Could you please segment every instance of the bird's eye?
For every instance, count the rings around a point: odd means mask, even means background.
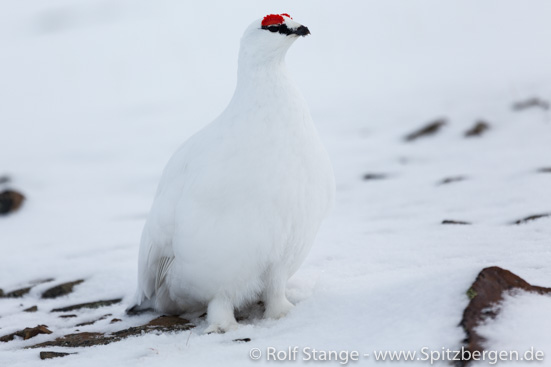
[[[279,25],[271,25],[267,27],[270,32],[274,32],[274,33],[279,31]]]

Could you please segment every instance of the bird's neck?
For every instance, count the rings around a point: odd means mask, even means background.
[[[259,60],[252,57],[240,57],[239,61],[237,83],[234,98],[234,102],[255,103],[260,106],[266,106],[275,104],[283,99],[292,98],[296,88],[293,81],[288,73],[284,58],[286,54],[282,53],[281,55],[275,55],[267,59]]]

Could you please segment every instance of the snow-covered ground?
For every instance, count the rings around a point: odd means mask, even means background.
[[[54,333],[23,341],[0,343],[0,366],[89,365],[143,366],[210,365],[242,366],[256,364],[249,357],[250,348],[286,350],[293,346],[366,353],[381,350],[457,349],[465,335],[458,324],[468,302],[465,292],[483,267],[495,265],[509,269],[533,284],[551,287],[551,219],[545,218],[519,226],[509,223],[532,214],[551,213],[551,173],[537,173],[538,168],[551,167],[551,112],[536,108],[518,112],[510,109],[513,102],[535,96],[551,99],[550,2],[544,0],[520,1],[439,0],[351,1],[280,1],[272,4],[250,0],[197,2],[128,0],[32,1],[0,2],[0,173],[13,177],[9,186],[22,191],[28,197],[20,212],[0,218],[0,288],[8,292],[38,279],[55,278],[55,283],[40,284],[22,299],[0,299],[0,335],[45,323]],[[186,138],[213,119],[226,106],[235,85],[239,37],[251,21],[273,12],[287,12],[311,29],[313,35],[297,41],[287,56],[289,68],[303,91],[332,159],[338,183],[336,208],[323,226],[309,258],[289,283],[288,296],[298,306],[281,321],[249,319],[236,331],[221,335],[203,335],[204,321],[190,332],[136,337],[105,346],[78,349],[76,355],[41,362],[37,351],[20,348],[73,332],[75,324],[109,313],[124,320],[111,326],[108,319],[79,329],[83,331],[112,331],[146,322],[151,316],[125,317],[124,304],[85,312],[76,319],[60,319],[48,312],[53,308],[83,302],[131,296],[135,287],[139,236],[161,172],[168,158]],[[551,365],[551,297],[522,295],[508,299],[498,319],[479,329],[488,339],[487,349],[524,351],[532,347],[547,354],[543,365]],[[449,121],[439,134],[406,144],[402,136],[441,116]],[[52,300],[38,300],[40,293],[54,284],[85,278],[72,295]],[[492,126],[483,137],[464,139],[463,133],[481,118]],[[467,180],[438,186],[440,179],[464,175]],[[443,219],[470,221],[470,226],[440,225]],[[365,173],[386,173],[387,179],[364,181]],[[354,363],[378,365],[371,356]],[[250,343],[235,343],[233,339],[251,337]],[[37,313],[20,312],[37,304]],[[426,361],[413,361],[405,365],[428,365]]]

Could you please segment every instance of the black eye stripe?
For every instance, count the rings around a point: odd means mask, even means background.
[[[260,28],[267,30],[274,33],[277,32],[281,34],[288,35],[293,34],[293,31],[292,31],[288,28],[286,24],[282,24],[278,25],[275,25],[263,26]]]

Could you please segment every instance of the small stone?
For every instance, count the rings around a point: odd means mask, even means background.
[[[404,137],[405,141],[413,141],[419,138],[436,134],[447,122],[445,118],[440,118],[409,134]]]
[[[520,225],[518,224],[523,224],[542,218],[550,217],[551,215],[551,214],[547,213],[543,213],[545,214],[540,214],[532,215],[515,221],[511,224]]]
[[[232,341],[237,342],[244,342],[246,343],[251,341],[251,339],[249,338],[243,338],[241,339],[235,339]]]
[[[450,220],[443,220],[441,224],[446,225],[471,225],[471,223],[469,222],[464,221]]]
[[[548,110],[550,108],[550,104],[549,102],[536,97],[535,97],[514,103],[512,107],[514,111],[519,111],[535,107],[540,108],[544,110]]]
[[[37,312],[38,309],[36,305],[34,306],[33,306],[23,310],[25,312]]]
[[[11,190],[6,190],[0,193],[0,214],[7,214],[16,210],[20,208],[25,198],[21,193]]]
[[[365,180],[379,180],[387,178],[387,175],[379,173],[368,173],[363,176],[364,181]]]
[[[490,129],[490,125],[487,123],[483,121],[478,121],[473,127],[465,132],[465,137],[471,137],[480,136],[488,130]]]
[[[447,177],[438,182],[438,185],[443,185],[452,183],[457,182],[463,181],[467,179],[467,177],[463,176],[453,176],[451,177]]]
[[[71,354],[77,354],[75,353],[67,353],[59,352],[47,351],[43,351],[41,352],[40,353],[40,359],[42,360],[56,358],[60,357],[64,357]]]
[[[74,286],[80,284],[85,281],[81,279],[82,280],[78,280],[71,282],[64,283],[51,288],[42,293],[42,298],[48,299],[46,298],[56,298],[65,295],[70,294],[73,290]]]
[[[75,314],[67,314],[65,315],[61,315],[58,317],[63,318],[74,318],[78,316]]]
[[[94,320],[77,324],[74,326],[78,327],[91,325],[97,322],[98,321],[103,320],[110,316],[112,316],[112,314],[106,314],[99,318]]]
[[[121,322],[122,320],[117,318],[113,318],[110,322],[110,324],[115,324],[113,323]]]

